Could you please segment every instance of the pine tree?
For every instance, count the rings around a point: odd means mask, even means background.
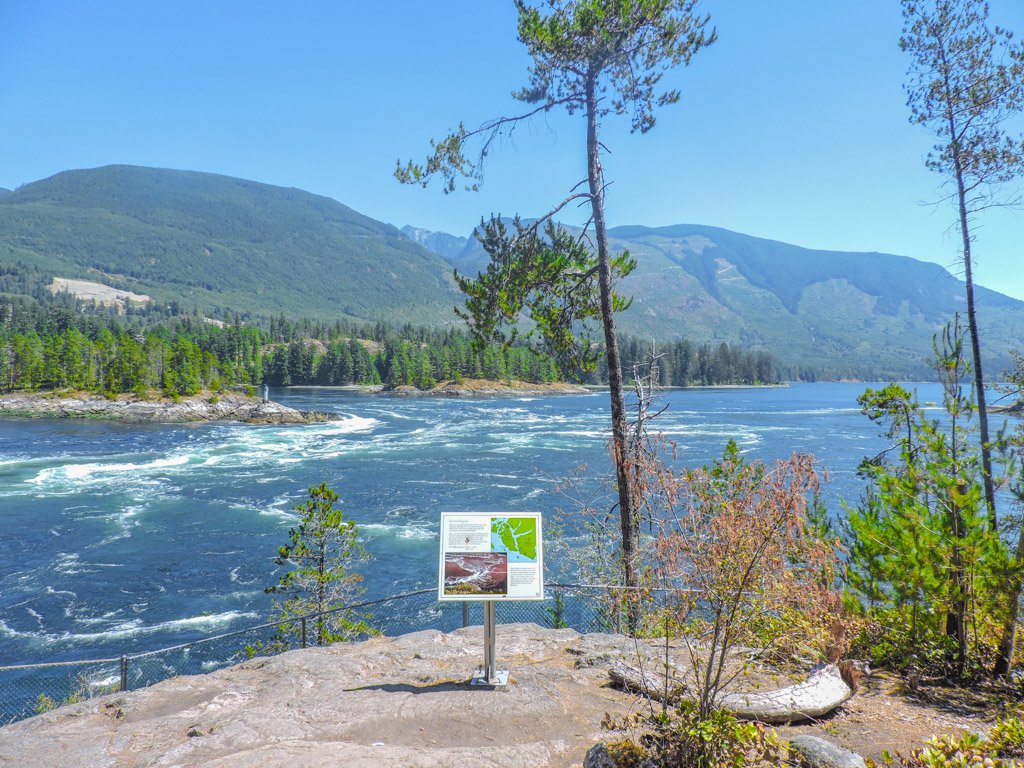
[[[904,26],[899,46],[911,55],[907,93],[912,123],[927,127],[938,140],[925,162],[928,168],[943,175],[952,191],[948,199],[955,204],[960,231],[968,323],[978,410],[985,500],[994,527],[997,519],[982,353],[975,308],[972,244],[977,215],[990,207],[1014,202],[1003,194],[1007,184],[1024,172],[1024,135],[1010,136],[1003,127],[1024,110],[1024,48],[1012,42],[1012,32],[988,26],[988,4],[982,0],[902,0]]]
[[[454,190],[458,177],[467,178],[471,189],[479,186],[484,161],[495,140],[512,132],[523,121],[556,108],[586,116],[585,153],[587,172],[585,191],[573,192],[530,227],[502,238],[500,220],[492,220],[483,237],[492,239],[490,278],[479,282],[479,291],[470,291],[467,309],[475,331],[488,342],[502,326],[519,321],[507,311],[518,306],[530,306],[543,334],[554,350],[590,352],[587,345],[578,343],[571,317],[573,304],[590,308],[593,285],[586,280],[596,277],[597,300],[604,336],[611,402],[612,449],[618,492],[623,580],[627,587],[637,587],[639,518],[626,460],[627,422],[614,312],[628,305],[612,291],[615,271],[628,272],[632,263],[628,254],[613,258],[608,245],[605,218],[606,180],[602,169],[600,127],[607,116],[629,114],[634,132],[645,133],[655,126],[655,108],[679,101],[677,90],[655,92],[665,71],[688,62],[694,54],[715,40],[715,32],[706,30],[710,18],[696,14],[696,0],[551,0],[545,13],[521,0],[516,0],[519,37],[531,58],[529,84],[514,95],[534,108],[521,115],[497,118],[470,132],[461,123],[456,131],[434,144],[434,152],[422,165],[410,163],[395,170],[400,182],[426,184],[432,176],[441,175],[447,192]],[[536,239],[539,229],[575,200],[590,204],[597,255],[590,265],[556,227],[548,230],[549,249]],[[500,280],[510,266],[517,279],[511,290]],[[480,141],[480,153],[475,160],[464,154],[474,140]],[[550,302],[529,297],[547,292]],[[464,291],[472,284],[462,280]]]
[[[360,584],[362,578],[353,568],[368,557],[358,540],[358,527],[354,521],[345,519],[341,510],[335,506],[340,496],[324,484],[308,488],[308,500],[294,507],[300,518],[299,524],[288,531],[289,542],[279,548],[276,565],[290,569],[267,592],[277,596],[275,603],[285,636],[296,636],[300,631],[301,623],[295,620],[305,616],[311,617],[307,624],[312,626],[316,644],[321,645],[346,639],[369,630],[366,624],[352,612],[344,609],[362,592]]]

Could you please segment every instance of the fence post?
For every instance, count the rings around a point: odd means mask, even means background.
[[[126,655],[122,655],[120,659],[120,684],[119,691],[124,692],[128,690],[128,658]]]
[[[463,628],[468,627],[469,625],[469,606],[468,602],[462,602],[462,624]]]
[[[307,648],[307,625],[306,618],[304,615],[301,619],[301,648]]]
[[[622,626],[621,622],[622,618],[623,604],[622,597],[624,593],[623,590],[618,590],[618,594],[613,603],[616,607],[615,614],[615,634],[622,634]],[[610,591],[616,591],[613,586]]]

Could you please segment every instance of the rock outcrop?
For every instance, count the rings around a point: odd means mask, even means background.
[[[510,682],[506,689],[482,690],[466,685],[483,656],[482,628],[473,627],[447,634],[429,630],[393,638],[380,637],[365,642],[293,651],[274,657],[257,659],[201,676],[172,678],[154,686],[70,705],[0,729],[0,766],[202,766],[206,768],[253,768],[343,765],[363,768],[401,766],[499,766],[506,767],[580,766],[589,748],[602,737],[600,723],[606,711],[621,717],[636,702],[633,696],[604,687],[608,672],[598,667],[575,665],[582,652],[611,657],[630,653],[634,641],[605,634],[595,641],[572,630],[549,630],[528,623],[499,626],[496,647],[500,665],[510,670]]]
[[[589,394],[590,390],[580,386],[564,382],[532,383],[515,380],[509,381],[502,381],[486,379],[466,379],[460,382],[452,381],[444,381],[430,389],[422,390],[409,386],[400,386],[390,389],[384,389],[382,393],[397,396],[483,397],[496,396],[539,396]]]
[[[542,628],[532,624],[501,624],[497,630],[497,662],[511,673],[505,689],[480,689],[467,684],[483,657],[482,629],[476,626],[446,634],[435,631],[288,652],[275,657],[255,659],[204,675],[174,678],[148,688],[91,699],[0,728],[0,767],[139,768],[153,766],[201,768],[298,768],[343,765],[358,768],[423,767],[580,768],[607,768],[612,757],[605,745],[639,736],[636,731],[607,731],[600,726],[606,714],[619,723],[629,714],[659,711],[661,707],[608,685],[609,671],[626,663],[656,675],[666,662],[664,641]],[[826,725],[814,722],[778,728],[780,736],[791,740],[804,765],[820,768],[861,768],[856,752],[880,761],[885,752],[908,751],[933,734],[985,730],[984,714],[969,720],[873,690],[850,700]],[[742,690],[770,690],[780,683],[773,669],[750,669],[736,685]],[[668,662],[679,671],[689,647],[673,641]]]
[[[252,424],[295,424],[325,422],[339,419],[338,414],[301,411],[269,401],[237,394],[182,398],[177,401],[166,399],[144,399],[129,395],[108,399],[97,395],[62,396],[50,394],[23,394],[0,395],[0,417],[57,418],[89,418],[134,423],[178,423],[224,421],[234,421]]]

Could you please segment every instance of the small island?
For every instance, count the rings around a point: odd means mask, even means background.
[[[482,397],[493,396],[539,396],[589,394],[590,390],[582,386],[560,381],[550,382],[527,382],[519,380],[468,379],[443,381],[432,387],[423,390],[412,386],[400,386],[392,388],[380,388],[380,393],[400,396]]]
[[[187,423],[229,421],[250,424],[288,424],[321,423],[340,419],[339,414],[320,412],[301,411],[274,402],[240,393],[203,393],[186,397],[141,397],[135,394],[108,396],[82,392],[51,392],[38,393],[17,393],[0,396],[0,417],[41,418],[85,418],[133,423]]]
[[[988,412],[1007,415],[1011,416],[1024,417],[1024,400],[1020,400],[1016,402],[1008,405],[998,404],[991,405],[987,407]]]

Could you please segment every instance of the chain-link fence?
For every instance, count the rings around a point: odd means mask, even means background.
[[[283,621],[267,623],[151,651],[94,659],[0,666],[0,726],[56,707],[113,692],[144,687],[175,676],[206,673],[257,656],[272,655],[291,648],[317,644],[317,619],[322,613]],[[547,585],[547,600],[496,603],[497,623],[527,622],[555,628],[569,627],[580,631],[620,631],[624,620],[621,602],[622,588],[599,585]],[[424,589],[351,605],[335,611],[359,618],[366,624],[350,633],[349,639],[356,640],[375,634],[397,635],[430,628],[446,632],[483,623],[483,604],[479,602],[437,602],[435,589]]]

